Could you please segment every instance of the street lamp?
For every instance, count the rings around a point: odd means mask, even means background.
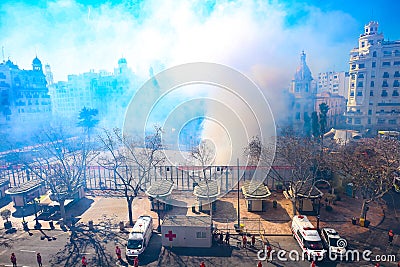
[[[157,232],[160,232],[161,231],[161,227],[160,222],[161,224],[160,219],[160,202],[158,198],[159,198],[158,194],[156,197],[157,203],[157,207],[158,223]]]
[[[36,222],[34,227],[36,228],[34,229],[40,229],[41,227],[41,225],[38,220],[37,211],[37,199],[35,198],[32,200],[34,201],[34,205],[35,219]]]

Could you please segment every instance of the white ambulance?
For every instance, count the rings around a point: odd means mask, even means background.
[[[153,226],[153,222],[152,217],[148,216],[140,216],[137,220],[129,235],[128,240],[126,247],[126,256],[127,260],[132,260],[136,257],[143,253],[149,242],[152,235]]]
[[[322,260],[326,255],[326,251],[323,246],[321,238],[317,230],[311,223],[306,216],[302,215],[295,215],[292,220],[291,230],[294,237],[302,249],[302,252],[306,254],[304,256],[311,260]]]

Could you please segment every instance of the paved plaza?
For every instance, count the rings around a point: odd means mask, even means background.
[[[44,266],[80,266],[80,257],[85,254],[89,261],[89,266],[129,266],[126,261],[119,263],[115,260],[114,245],[125,246],[129,230],[126,199],[110,191],[99,196],[97,192],[89,192],[85,198],[67,208],[67,217],[73,217],[77,219],[76,227],[62,227],[55,222],[55,229],[51,231],[49,221],[39,219],[43,230],[23,231],[20,214],[16,214],[11,202],[1,208],[9,208],[13,213],[11,220],[16,231],[4,236],[12,240],[12,248],[0,248],[0,266],[10,266],[9,258],[10,252],[15,252],[18,258],[19,266],[36,266],[35,253],[40,251],[44,260]],[[240,244],[240,237],[235,234],[234,225],[237,221],[237,192],[233,191],[216,202],[216,210],[213,214],[214,223],[218,230],[232,233],[231,245],[215,246],[211,249],[161,248],[161,236],[155,232],[145,253],[140,259],[140,266],[198,266],[202,260],[209,266],[257,266],[257,253],[264,247],[259,234],[264,234],[264,241],[268,241],[274,249],[281,249],[287,251],[300,249],[290,233],[290,225],[292,214],[292,203],[281,194],[273,192],[269,200],[266,212],[248,212],[244,198],[240,194],[240,215],[245,231],[257,235],[256,247],[242,248]],[[393,207],[387,207],[374,203],[368,212],[368,219],[371,223],[368,228],[351,224],[351,217],[359,215],[362,201],[344,196],[341,201],[336,202],[331,212],[321,208],[320,227],[328,226],[337,229],[342,236],[348,240],[350,249],[371,249],[374,254],[393,254],[400,260],[400,249],[399,228],[397,217],[387,213],[387,209],[393,211]],[[197,211],[193,213],[191,207],[194,200],[191,192],[180,192],[173,199],[179,206],[169,210],[168,214],[195,215],[204,214]],[[153,217],[155,230],[157,226],[157,213],[150,210],[150,200],[142,193],[133,202],[133,219],[145,214]],[[283,262],[276,259],[271,263],[264,262],[264,266],[309,266],[309,262]],[[335,263],[322,262],[317,266],[375,266],[368,262]],[[387,227],[393,228],[396,234],[392,246],[387,243]],[[25,217],[29,224],[30,230],[34,228],[35,216],[31,214]],[[89,221],[93,221],[95,229],[91,231],[88,227]],[[120,221],[126,226],[123,232],[119,229]],[[382,263],[381,266],[395,266],[394,263]],[[278,201],[277,207],[273,209],[272,200]],[[311,221],[316,225],[316,217],[310,216]],[[166,215],[161,213],[161,218]]]

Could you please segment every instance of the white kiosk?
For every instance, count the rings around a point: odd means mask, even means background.
[[[162,245],[166,247],[195,247],[208,248],[212,246],[212,241],[211,216],[195,216],[177,215],[172,216],[167,216],[163,221],[161,228]]]

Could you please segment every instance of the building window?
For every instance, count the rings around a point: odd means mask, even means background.
[[[206,237],[206,232],[196,232],[196,238],[201,239],[207,238]]]
[[[400,77],[400,72],[399,71],[395,71],[394,76],[395,77]]]
[[[365,64],[364,63],[360,63],[359,65],[359,69],[361,69],[365,68]]]
[[[392,96],[399,96],[399,94],[398,90],[394,90],[392,94]]]
[[[351,70],[354,70],[356,67],[356,65],[354,64],[351,65]]]
[[[371,81],[370,83],[370,87],[374,87],[374,81]]]
[[[368,124],[371,124],[371,118],[368,118]]]
[[[386,90],[382,90],[381,96],[383,97],[387,97],[388,95],[387,91]]]
[[[393,125],[397,124],[397,120],[395,119],[391,119],[387,121],[389,122],[388,123]]]
[[[368,110],[368,115],[372,115],[372,110]]]
[[[348,124],[352,124],[352,118],[348,118]]]
[[[363,96],[362,91],[358,91],[357,94],[357,96],[362,96],[362,94]]]
[[[400,65],[400,61],[394,61],[394,64],[392,64],[396,66]]]
[[[399,80],[394,80],[393,85],[393,87],[399,87]]]
[[[377,57],[377,53],[378,52],[374,51],[372,56],[375,57]]]
[[[350,97],[354,97],[354,91],[351,91],[350,93]]]
[[[385,119],[381,119],[381,118],[377,120],[377,124],[385,124]]]
[[[359,73],[358,76],[360,78],[364,78],[364,74],[363,73]]]
[[[388,72],[384,72],[383,77],[384,78],[389,78],[389,73]]]
[[[370,96],[374,96],[374,93],[372,89],[370,92]]]
[[[355,118],[354,123],[355,124],[361,124],[361,118]]]
[[[386,62],[382,62],[382,65],[383,67],[390,66],[390,62],[388,61],[384,61]]]
[[[372,68],[375,68],[376,66],[376,62],[372,62]]]
[[[388,87],[388,83],[385,79],[382,84],[382,87]]]
[[[296,120],[300,120],[300,112],[296,112],[295,120],[296,118]]]
[[[357,87],[363,87],[363,83],[364,82],[360,81],[357,83]]]

